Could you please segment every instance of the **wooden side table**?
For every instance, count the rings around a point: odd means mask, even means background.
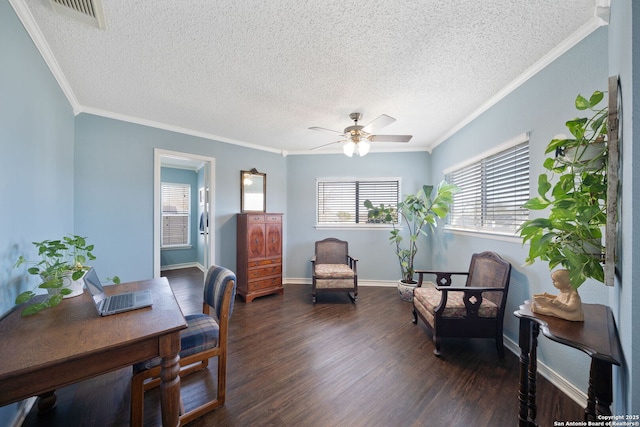
[[[531,301],[526,301],[514,314],[520,321],[519,333],[520,361],[519,408],[519,426],[535,426],[536,411],[537,339],[540,329],[543,335],[557,342],[583,351],[591,357],[587,404],[585,411],[585,421],[596,420],[597,415],[611,415],[610,407],[612,400],[612,364],[620,366],[622,354],[617,330],[611,309],[607,306],[598,304],[583,304],[584,322],[574,322],[531,312]]]

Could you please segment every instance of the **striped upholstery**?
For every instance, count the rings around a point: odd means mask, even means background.
[[[219,320],[221,316],[220,312],[222,304],[222,299],[225,292],[230,283],[234,286],[233,295],[229,311],[229,318],[233,310],[234,299],[236,291],[235,290],[236,276],[232,271],[223,267],[216,266],[212,266],[208,271],[205,281],[204,294],[204,301],[215,309],[215,314]]]
[[[181,343],[181,350],[179,354],[181,359],[214,347],[218,346],[219,330],[218,324],[214,319],[204,314],[186,315],[185,318],[189,326],[185,329],[180,332]],[[160,356],[146,361],[135,364],[133,368],[134,373],[160,365],[161,361]]]

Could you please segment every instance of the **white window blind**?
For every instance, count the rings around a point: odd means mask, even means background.
[[[400,179],[339,180],[333,179],[317,180],[317,225],[350,225],[367,223],[368,211],[363,202],[368,199],[376,206],[381,205],[397,207],[400,190]]]
[[[190,244],[191,187],[189,184],[171,183],[161,183],[161,190],[162,220],[162,247],[183,246]]]
[[[449,228],[515,234],[519,226],[528,219],[529,211],[521,206],[529,199],[529,140],[481,159],[456,170],[446,173],[445,177],[446,181],[459,187],[461,191],[455,194],[451,210],[446,222]]]

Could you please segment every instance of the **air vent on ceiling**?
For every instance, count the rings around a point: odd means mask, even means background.
[[[101,0],[50,0],[54,11],[57,13],[65,15],[81,21],[88,24],[102,29],[106,28],[102,7]]]

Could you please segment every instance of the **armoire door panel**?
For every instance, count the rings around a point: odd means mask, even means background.
[[[265,225],[263,224],[253,223],[248,225],[248,238],[249,258],[265,258]]]

